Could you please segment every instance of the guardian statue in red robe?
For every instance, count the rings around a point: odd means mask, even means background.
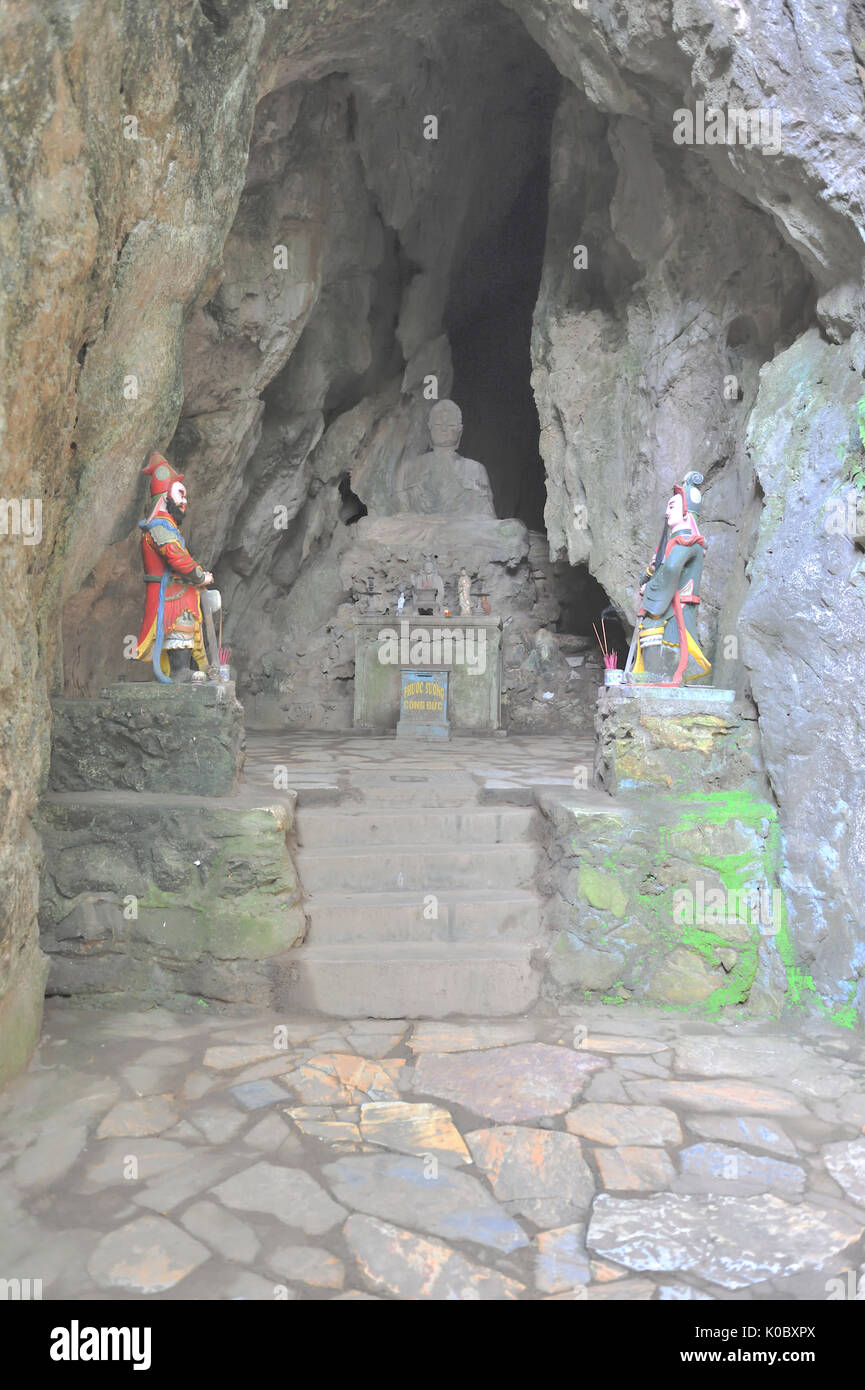
[[[138,640],[138,660],[151,660],[156,679],[165,683],[189,681],[192,675],[192,661],[204,672],[209,666],[202,633],[201,591],[213,582],[213,575],[193,559],[180,533],[187,509],[187,494],[183,478],[160,454],[154,453],[143,472],[149,476],[151,496],[155,502],[147,519],[139,523],[142,531],[141,548],[146,590],[144,616]]]

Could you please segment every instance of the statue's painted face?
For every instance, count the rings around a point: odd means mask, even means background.
[[[684,520],[684,506],[682,497],[678,493],[674,493],[668,503],[666,510],[666,520],[669,527],[673,529],[682,524]]]
[[[175,481],[171,486],[168,494],[170,498],[181,512],[185,512],[187,505],[187,494],[186,489],[183,483]]]

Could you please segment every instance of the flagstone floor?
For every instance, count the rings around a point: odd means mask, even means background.
[[[285,768],[284,785],[303,792],[331,788],[343,791],[381,776],[389,783],[398,780],[401,770],[422,782],[424,772],[437,779],[448,776],[470,778],[476,788],[506,793],[536,787],[572,789],[577,767],[590,775],[594,756],[594,737],[590,729],[582,733],[563,735],[455,736],[445,743],[426,746],[385,737],[311,732],[280,733],[248,732],[243,787],[254,795],[274,787],[274,767]],[[588,784],[584,778],[577,783],[584,788]]]
[[[425,1023],[173,1014],[163,1010],[111,1014],[52,1000],[47,1006],[43,1042],[30,1067],[0,1098],[0,1278],[41,1279],[44,1299],[741,1299],[820,1300],[843,1295],[865,1261],[865,1050],[861,1036],[823,1025],[716,1024],[634,1009],[590,1008],[546,1018]]]

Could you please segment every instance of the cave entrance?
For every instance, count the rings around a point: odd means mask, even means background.
[[[369,580],[389,611],[412,570],[400,556],[375,583],[373,559],[359,552],[380,518],[391,516],[393,470],[428,448],[429,379],[462,407],[464,428],[459,451],[487,468],[498,517],[521,520],[531,537],[519,574],[503,576],[503,601],[528,650],[540,630],[573,638],[559,649],[577,657],[607,596],[565,561],[551,563],[544,519],[546,484],[532,380],[532,333],[544,268],[554,123],[564,79],[515,14],[498,0],[477,0],[457,7],[448,0],[417,34],[393,12],[387,18],[387,40],[356,50],[349,42],[304,78],[265,94],[256,113],[246,185],[224,256],[230,271],[200,315],[200,341],[218,344],[239,375],[230,389],[245,403],[253,374],[264,411],[252,429],[237,405],[249,449],[216,573],[231,624],[241,691],[253,724],[342,729],[351,727],[354,630],[348,615],[359,591],[367,607]],[[288,286],[272,274],[273,246],[285,242]],[[427,111],[437,113],[435,135],[426,140]],[[189,414],[199,425],[198,403],[193,392]]]
[[[452,395],[464,408],[464,431],[460,451],[483,462],[489,474],[498,516],[520,518],[532,531],[544,530],[545,473],[538,446],[539,421],[531,384],[531,332],[543,263],[549,195],[551,127],[560,86],[559,74],[538,49],[539,61],[532,86],[524,94],[524,118],[535,155],[504,217],[477,236],[452,280],[443,319],[450,342],[454,373]],[[494,181],[504,176],[500,168],[489,171]],[[502,146],[501,159],[508,160],[508,150]]]

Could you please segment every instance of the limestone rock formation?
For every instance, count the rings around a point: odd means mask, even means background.
[[[706,475],[705,639],[715,650],[715,679],[754,699],[788,859],[793,944],[825,1007],[859,1003],[862,797],[858,778],[861,598],[850,535],[827,533],[821,509],[854,479],[862,382],[862,8],[815,0],[761,0],[760,6],[687,0],[672,15],[666,0],[579,9],[566,0],[349,0],[235,7],[226,0],[159,0],[148,7],[11,0],[0,16],[4,127],[0,319],[6,373],[0,391],[5,532],[0,538],[0,877],[0,1080],[21,1065],[37,1033],[44,969],[35,934],[39,847],[31,822],[49,753],[49,694],[91,695],[130,672],[123,645],[141,610],[134,541],[144,452],[157,446],[190,475],[190,543],[217,570],[247,709],[265,719],[348,728],[351,706],[350,546],[365,509],[374,516],[400,460],[422,450],[430,390],[477,409],[478,433],[463,449],[488,467],[498,511],[537,531],[538,463],[492,429],[493,408],[532,373],[546,486],[545,522],[553,559],[590,571],[625,619],[633,617],[632,581],[657,543],[661,499],[687,465]],[[677,113],[763,112],[777,149],[763,142],[677,143]],[[20,519],[34,500],[41,504],[40,543],[27,545]],[[513,327],[523,304],[535,303],[531,346]],[[525,632],[516,671],[535,636]]]

